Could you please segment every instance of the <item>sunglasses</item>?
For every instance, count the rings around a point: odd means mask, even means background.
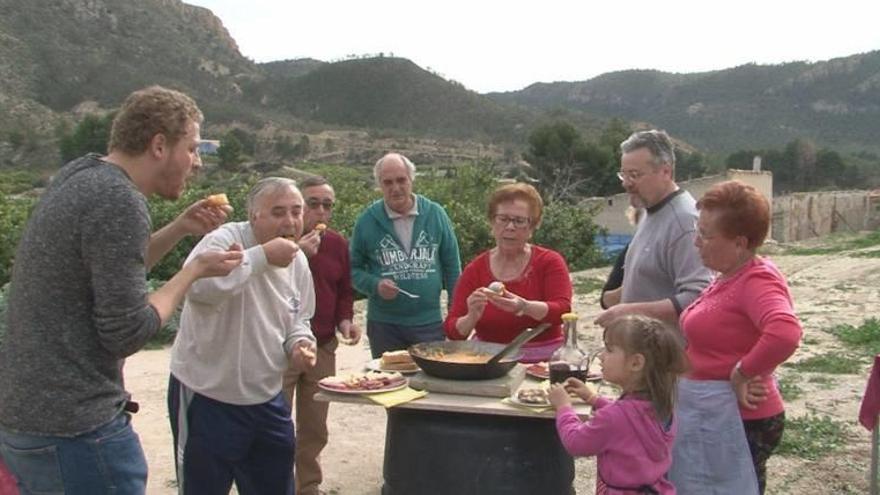
[[[326,210],[331,210],[334,206],[334,201],[327,199],[323,201],[315,198],[310,198],[306,201],[306,205],[311,209],[317,209],[322,207]]]

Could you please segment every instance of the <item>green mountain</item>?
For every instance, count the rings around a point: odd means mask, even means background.
[[[430,162],[487,157],[514,160],[533,127],[558,118],[572,122],[591,140],[612,116],[664,127],[680,139],[711,152],[779,145],[800,137],[843,149],[880,150],[876,123],[880,114],[880,51],[817,63],[794,63],[775,66],[748,65],[727,70],[687,75],[642,71],[612,72],[584,82],[536,84],[518,92],[480,95],[403,59],[379,56],[328,63],[312,59],[288,60],[258,64],[243,56],[222,23],[210,10],[173,0],[0,0],[0,140],[0,165],[56,164],[58,135],[88,113],[111,110],[132,90],[157,83],[193,94],[207,117],[205,137],[218,138],[234,127],[250,132],[256,161],[288,160],[283,151],[308,138],[310,154],[295,159],[335,160],[359,163],[390,148],[418,154]]]
[[[259,88],[263,93],[260,98],[264,105],[284,109],[302,119],[330,124],[378,129],[396,129],[419,134],[447,136],[465,139],[490,140],[515,139],[521,136],[523,127],[536,119],[537,111],[518,109],[498,103],[423,69],[407,59],[384,57],[364,58],[314,66],[304,74],[291,77],[267,78]]]
[[[704,149],[715,151],[780,146],[796,138],[809,138],[820,144],[843,149],[878,149],[880,145],[880,50],[816,63],[796,62],[777,65],[746,65],[724,70],[691,74],[676,74],[645,70],[613,72],[582,82],[537,83],[517,92],[489,94],[498,103],[516,103],[538,109],[568,108],[606,117],[617,117],[656,125]]]

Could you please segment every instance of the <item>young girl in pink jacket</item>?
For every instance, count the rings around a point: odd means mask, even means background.
[[[616,401],[597,395],[593,389],[577,379],[570,378],[563,384],[554,384],[550,391],[550,400],[557,412],[556,427],[563,445],[572,456],[597,456],[597,495],[645,493],[650,494],[675,494],[675,488],[665,476],[671,464],[671,451],[675,433],[675,422],[673,416],[675,386],[677,377],[686,370],[686,360],[680,338],[675,331],[656,319],[640,316],[625,316],[606,327],[603,338],[606,347],[600,355],[603,379],[620,387],[623,393]],[[594,415],[588,422],[581,422],[572,408],[569,391],[575,394],[594,407]]]

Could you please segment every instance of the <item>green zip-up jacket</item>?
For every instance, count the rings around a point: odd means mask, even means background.
[[[448,301],[452,300],[453,291],[461,271],[461,265],[458,245],[449,216],[440,205],[420,195],[416,195],[418,214],[415,218],[410,252],[404,251],[381,199],[376,201],[364,210],[356,220],[350,244],[353,287],[368,297],[367,320],[406,326],[422,326],[441,322],[440,293],[443,288],[447,289]],[[382,278],[391,279],[402,289],[420,296],[417,300],[399,293],[393,300],[385,300],[378,294],[377,285]]]

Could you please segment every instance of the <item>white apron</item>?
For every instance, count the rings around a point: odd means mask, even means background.
[[[678,423],[678,429],[673,448],[673,462],[668,476],[675,486],[678,495],[757,495],[759,491],[755,472],[736,398],[729,381],[693,380],[681,378],[678,384],[678,397],[675,412]]]

